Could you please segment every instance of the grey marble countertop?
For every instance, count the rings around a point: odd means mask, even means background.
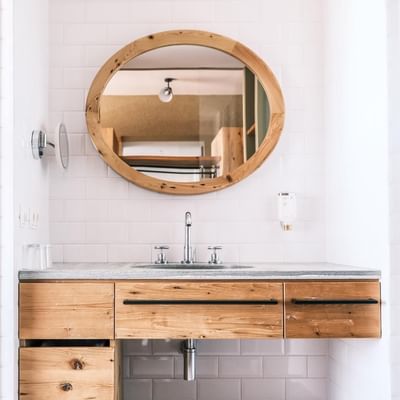
[[[245,263],[227,264],[221,269],[209,269],[207,264],[197,264],[194,269],[189,266],[181,266],[177,264],[162,266],[140,263],[66,263],[62,264],[56,264],[51,268],[44,270],[19,270],[19,280],[52,280],[65,279],[110,280],[135,279],[139,280],[156,279],[205,279],[209,280],[228,279],[253,279],[282,280],[305,279],[380,279],[381,273],[378,269],[369,269],[329,263]]]

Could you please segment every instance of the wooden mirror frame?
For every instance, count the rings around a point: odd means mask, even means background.
[[[88,93],[86,105],[86,118],[88,129],[95,147],[105,162],[118,174],[133,183],[147,189],[162,193],[188,195],[201,194],[223,189],[240,181],[249,175],[260,166],[276,146],[283,128],[285,107],[282,93],[276,78],[268,66],[250,49],[238,42],[226,37],[205,31],[191,30],[173,30],[150,35],[141,38],[125,46],[112,56],[101,68],[94,79]],[[107,84],[115,73],[124,65],[135,57],[152,50],[159,48],[174,45],[196,45],[208,47],[222,51],[236,58],[245,64],[255,75],[265,90],[270,108],[270,118],[266,135],[256,152],[245,162],[233,171],[228,174],[212,179],[207,179],[197,182],[184,183],[162,180],[148,176],[132,168],[121,159],[104,140],[100,120],[100,109],[99,104],[101,96]]]

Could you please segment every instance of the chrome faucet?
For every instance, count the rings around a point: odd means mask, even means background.
[[[185,264],[191,264],[194,262],[191,241],[191,232],[192,220],[191,213],[186,211],[185,216],[185,229],[184,250],[184,255],[182,263]]]

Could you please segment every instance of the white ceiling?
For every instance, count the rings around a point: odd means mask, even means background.
[[[133,59],[124,65],[123,69],[136,69],[185,68],[244,68],[245,65],[237,59],[223,52],[209,47],[188,45],[175,45],[156,49],[143,54]]]
[[[202,46],[176,45],[161,48],[148,52],[135,58],[129,62],[119,71],[113,77],[108,84],[104,92],[105,95],[158,95],[162,87],[166,86],[164,79],[168,77],[177,79],[170,84],[175,95],[241,95],[243,88],[243,72],[244,64],[230,55],[214,49]]]
[[[158,95],[161,89],[167,85],[163,80],[167,77],[175,78],[176,80],[170,83],[175,95],[241,95],[243,90],[243,70],[138,70],[121,70],[116,73],[107,85],[103,95]]]

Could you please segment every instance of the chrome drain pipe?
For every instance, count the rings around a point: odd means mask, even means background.
[[[191,381],[195,380],[196,374],[196,350],[195,341],[192,339],[188,339],[184,341],[183,346],[184,369],[183,376],[184,380]]]

